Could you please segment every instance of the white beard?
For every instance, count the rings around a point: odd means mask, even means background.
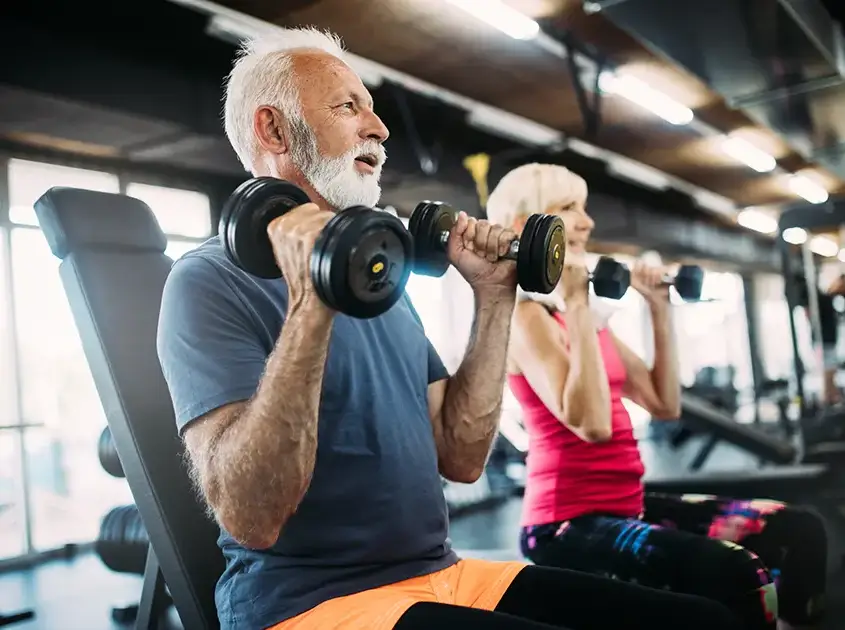
[[[329,205],[338,210],[342,210],[357,205],[375,207],[380,198],[381,192],[379,181],[386,155],[384,147],[374,140],[367,140],[340,157],[328,158],[320,154],[313,131],[302,122],[293,125],[293,134],[297,139],[291,150],[291,159],[315,190]],[[359,173],[355,166],[355,158],[367,154],[378,157],[378,163],[371,174]]]

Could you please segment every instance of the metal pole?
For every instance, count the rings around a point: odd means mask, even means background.
[[[792,258],[790,254],[790,246],[779,237],[779,242],[781,254],[781,262],[790,328],[795,372],[796,376],[796,393],[799,403],[799,411],[801,418],[805,416],[807,409],[804,393],[804,384],[803,380],[805,372],[800,355],[794,311],[799,304],[792,268]]]
[[[822,333],[820,317],[820,310],[818,298],[818,287],[815,262],[813,256],[808,240],[803,243],[801,247],[805,278],[808,290],[808,300],[809,316],[814,343],[821,346],[822,342]]]

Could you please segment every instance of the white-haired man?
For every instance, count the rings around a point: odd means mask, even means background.
[[[164,292],[157,348],[196,481],[222,529],[220,544],[228,562],[216,593],[223,628],[253,628],[378,630],[444,627],[535,629],[553,627],[675,628],[682,618],[686,627],[734,627],[728,611],[708,602],[554,569],[527,567],[522,563],[461,560],[450,547],[441,476],[468,483],[481,476],[497,425],[504,384],[505,354],[516,289],[514,263],[493,262],[515,236],[512,231],[461,215],[448,243],[449,259],[471,285],[475,296],[475,323],[461,368],[450,377],[428,340],[407,296],[381,317],[361,321],[331,312],[315,295],[308,276],[308,258],[317,235],[333,213],[353,204],[376,205],[388,131],[373,110],[371,95],[347,64],[337,38],[308,28],[246,46],[229,77],[225,111],[226,131],[235,150],[249,172],[293,181],[314,200],[276,220],[268,231],[284,280],[257,280],[231,265],[214,239],[175,263]]]

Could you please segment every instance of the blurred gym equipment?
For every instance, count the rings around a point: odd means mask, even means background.
[[[805,238],[801,244],[796,246],[785,239],[783,234],[788,230],[800,229],[809,234],[821,234],[827,232],[839,232],[845,223],[845,213],[841,204],[803,205],[784,210],[779,219],[777,242],[780,250],[788,308],[799,411],[798,430],[807,461],[828,462],[842,464],[845,454],[845,408],[828,407],[820,408],[806,392],[806,369],[800,358],[799,342],[795,318],[796,307],[804,307],[807,313],[814,343],[819,346],[823,343],[822,316],[820,308],[820,291],[816,257],[811,248],[811,238]],[[800,247],[802,269],[795,269],[793,250]]]
[[[124,478],[125,476],[112,438],[110,429],[107,425],[101,433],[98,443],[98,459],[103,469],[110,475],[117,478]]]
[[[0,627],[8,626],[13,624],[31,620],[35,617],[34,611],[29,610],[10,614],[0,614]]]

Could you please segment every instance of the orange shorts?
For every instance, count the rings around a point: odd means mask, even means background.
[[[308,611],[274,626],[270,630],[390,630],[411,606],[420,602],[435,602],[463,606],[485,610],[493,610],[517,575],[527,564],[520,562],[497,562],[474,559],[462,559],[454,565],[437,572],[354,594],[329,600]]]

